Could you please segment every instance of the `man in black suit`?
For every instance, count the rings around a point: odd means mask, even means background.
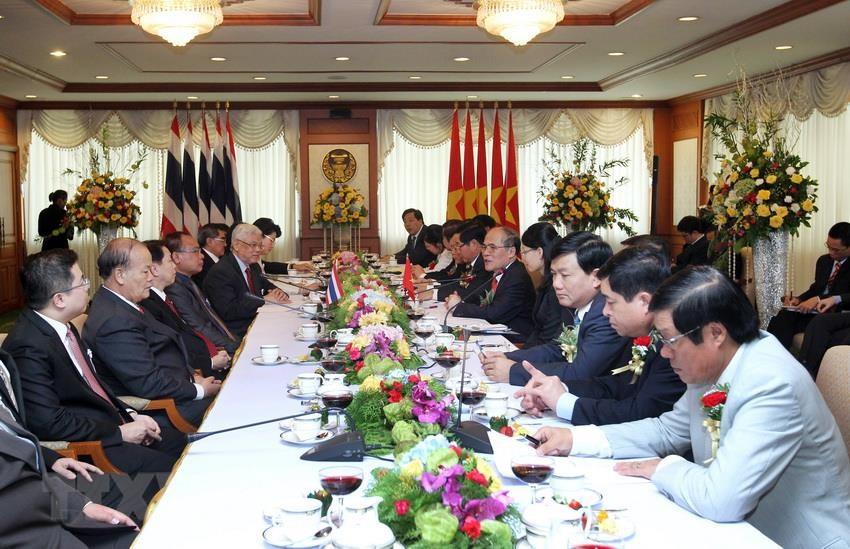
[[[153,277],[151,270],[151,256],[145,245],[133,239],[119,238],[110,242],[98,259],[98,271],[104,282],[92,301],[88,317],[83,330],[83,336],[93,353],[94,362],[103,378],[116,394],[136,396],[149,399],[172,398],[185,419],[198,426],[205,411],[220,388],[220,382],[212,377],[196,376],[188,361],[187,353],[178,333],[158,321],[137,304],[148,297]]]
[[[185,443],[185,437],[168,425],[160,425],[150,417],[136,413],[116,397],[95,371],[86,346],[70,321],[83,312],[87,304],[89,282],[80,270],[76,253],[71,250],[57,249],[30,256],[24,267],[22,278],[27,305],[2,346],[15,358],[19,371],[27,426],[42,439],[74,442],[100,440],[110,461],[125,473],[132,475],[139,472],[170,472]]]
[[[405,248],[394,254],[397,262],[401,264],[409,257],[412,264],[426,267],[437,257],[426,249],[424,239],[422,235],[424,224],[423,217],[421,211],[413,208],[409,208],[404,211],[402,215],[405,229],[409,235]]]
[[[197,239],[200,245],[203,262],[202,269],[192,277],[199,288],[203,288],[203,283],[207,273],[225,254],[227,250],[227,236],[230,228],[225,224],[219,223],[210,223],[200,228],[198,234]]]
[[[557,341],[507,353],[486,353],[482,355],[482,365],[486,374],[491,380],[525,386],[531,377],[521,363],[526,360],[548,375],[558,375],[562,380],[592,378],[608,372],[611,363],[628,352],[629,339],[618,335],[603,312],[605,300],[599,291],[598,271],[612,255],[611,247],[596,235],[585,231],[572,233],[553,244],[551,266],[552,284],[559,303],[565,310],[570,321],[565,324],[564,330],[577,330],[575,348],[566,352]]]
[[[475,304],[479,303],[481,295],[486,291],[485,287],[491,274],[486,271],[481,251],[486,235],[485,231],[480,225],[473,223],[467,223],[459,228],[458,232],[452,237],[451,242],[453,253],[459,258],[455,278],[450,282],[445,282],[437,289],[437,300],[447,301],[450,296],[456,294],[465,302]]]
[[[610,364],[611,371],[606,375],[583,380],[569,380],[565,383],[557,376],[547,376],[527,362],[523,364],[532,377],[527,384],[514,395],[522,400],[523,409],[537,416],[546,408],[555,410],[558,416],[576,425],[621,423],[660,415],[670,410],[684,393],[686,386],[672,369],[668,359],[661,356],[660,349],[662,342],[653,333],[654,314],[649,309],[653,294],[669,274],[669,263],[655,251],[638,248],[627,248],[614,256],[596,273],[601,282],[601,293],[606,301],[604,312],[619,335],[634,340],[628,356]]]
[[[839,222],[830,228],[826,242],[828,253],[819,257],[816,263],[814,283],[798,297],[785,300],[785,304],[796,308],[796,310],[781,309],[770,321],[767,331],[773,334],[786,348],[790,348],[795,334],[804,331],[813,317],[813,312],[839,311],[850,309],[850,261],[846,261],[850,254],[850,222]]]
[[[701,220],[695,216],[686,216],[681,219],[677,225],[677,231],[681,234],[685,241],[685,245],[681,253],[676,257],[675,264],[672,269],[673,274],[683,269],[689,265],[703,265],[709,263],[709,242],[704,233],[703,224]]]
[[[487,274],[474,282],[476,286],[470,288],[470,292],[476,292],[475,287],[487,286],[487,279],[492,280],[488,288],[483,288],[477,305],[467,302],[457,292],[450,295],[446,301],[447,310],[453,310],[454,317],[479,318],[495,324],[504,324],[521,335],[520,339],[524,339],[533,329],[531,314],[535,298],[534,286],[524,266],[517,258],[520,248],[520,239],[516,231],[505,227],[496,227],[488,232],[484,240],[482,259]]]
[[[226,350],[217,348],[214,342],[192,328],[185,322],[172,300],[166,293],[166,288],[175,282],[176,270],[171,253],[162,240],[145,241],[152,258],[151,271],[153,278],[149,296],[141,302],[140,306],[157,320],[178,333],[189,356],[189,364],[193,369],[201,371],[204,376],[213,376],[221,380],[230,366],[230,356]]]
[[[816,380],[821,362],[829,348],[840,345],[850,345],[850,312],[829,312],[816,315],[807,326],[800,354],[800,361]]]
[[[247,224],[239,224],[233,228],[231,242],[231,252],[223,257],[209,272],[204,282],[204,291],[216,312],[224,321],[230,331],[238,337],[243,337],[254,318],[258,309],[263,305],[263,299],[284,303],[289,301],[288,295],[263,277],[258,263],[262,247],[262,233],[256,226]]]
[[[227,327],[221,318],[216,314],[206,297],[191,277],[201,271],[203,262],[201,250],[195,238],[187,234],[178,232],[166,235],[165,242],[176,268],[175,282],[165,288],[166,294],[172,301],[182,319],[194,330],[201,333],[214,343],[215,347],[225,349],[232,357],[241,342]]]

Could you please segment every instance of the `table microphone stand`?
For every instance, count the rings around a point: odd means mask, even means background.
[[[473,420],[461,421],[463,404],[462,400],[465,381],[465,371],[467,356],[467,349],[470,335],[470,331],[463,327],[460,334],[464,341],[461,374],[458,403],[457,419],[454,427],[452,431],[455,435],[461,447],[483,454],[493,454],[493,450],[489,440],[488,434],[491,429],[481,423]]]

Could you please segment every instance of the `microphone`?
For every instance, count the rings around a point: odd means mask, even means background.
[[[494,279],[496,275],[495,270],[490,276],[485,279],[482,283],[478,285],[472,290],[468,291],[467,297],[462,299],[457,303],[451,307],[447,309],[442,325],[444,331],[450,331],[447,322],[447,318],[456,307],[462,303],[464,303],[466,299],[474,295],[479,290],[489,283]]]
[[[274,305],[296,312],[303,314],[310,314],[310,319],[314,320],[318,318],[318,313],[313,314],[307,313],[298,307],[296,307],[281,303],[263,298],[254,294],[247,290],[244,295],[244,296],[257,302],[262,302],[266,304],[270,304]]]
[[[346,418],[348,425],[354,425],[348,413],[345,409],[336,407],[327,407],[317,411],[310,410],[294,414],[247,424],[232,427],[208,432],[199,432],[187,434],[187,440],[189,444],[212,435],[248,428],[256,426],[304,416],[316,413],[321,413],[327,411],[334,411],[338,413],[342,413]]]
[[[483,454],[493,454],[493,450],[489,440],[488,427],[476,421],[470,420],[462,422],[463,391],[465,382],[465,372],[467,357],[467,349],[469,340],[471,333],[468,329],[462,328],[461,336],[464,342],[460,384],[458,394],[458,404],[457,419],[453,431],[459,442],[460,446]]]
[[[273,275],[263,274],[262,276],[266,279],[279,282],[283,284],[295,287],[301,290],[311,290],[307,286],[295,283],[285,279]],[[325,281],[318,280],[322,283],[317,290],[321,288]],[[308,277],[301,277],[305,279]]]

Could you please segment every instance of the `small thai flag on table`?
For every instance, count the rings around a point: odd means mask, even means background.
[[[332,266],[331,275],[326,292],[327,302],[328,305],[334,303],[342,298],[342,289],[337,270],[337,265],[335,261]]]

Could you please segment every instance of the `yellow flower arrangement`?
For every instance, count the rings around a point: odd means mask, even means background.
[[[350,224],[358,226],[369,213],[364,204],[365,198],[357,190],[347,184],[337,183],[330,188],[321,192],[314,206],[311,222],[324,225],[343,225]]]

